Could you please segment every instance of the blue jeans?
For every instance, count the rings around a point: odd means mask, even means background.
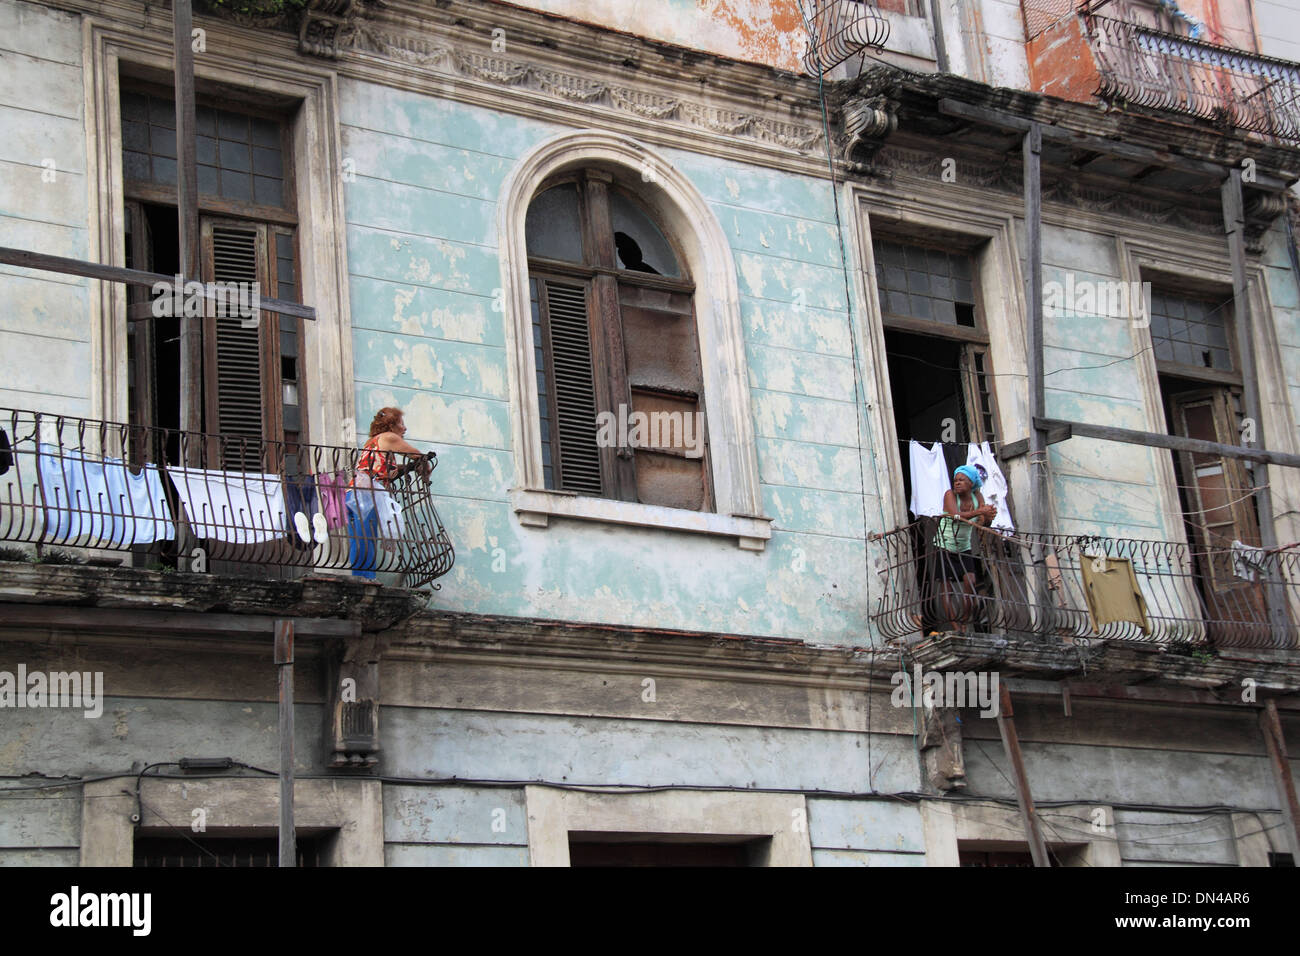
[[[359,502],[354,491],[348,491],[345,498],[348,517],[349,549],[349,560],[353,575],[370,579],[375,579],[376,552],[380,529],[373,494],[365,494]]]

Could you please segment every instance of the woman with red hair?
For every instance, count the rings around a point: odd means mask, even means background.
[[[427,455],[406,441],[403,410],[384,406],[375,416],[370,427],[370,435],[358,459],[351,489],[346,496],[350,536],[349,553],[354,576],[375,579],[376,545],[382,540],[390,542],[403,536],[404,524],[400,509],[390,493],[392,483],[409,468],[415,467],[426,476],[431,470]],[[396,464],[397,454],[415,460],[402,467]]]

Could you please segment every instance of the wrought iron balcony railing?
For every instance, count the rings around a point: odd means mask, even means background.
[[[1137,24],[1090,14],[1086,19],[1100,77],[1099,97],[1118,106],[1132,105],[1178,112],[1212,121],[1224,127],[1252,131],[1300,143],[1300,68],[1298,64],[1157,31]]]
[[[358,466],[361,449],[268,441],[186,432],[0,408],[0,425],[10,449],[0,448],[0,540],[48,547],[133,552],[143,564],[173,562],[179,555],[194,569],[237,571],[275,567],[293,577],[313,570],[340,569],[371,579],[381,572],[399,574],[404,587],[424,586],[449,572],[454,560],[453,547],[434,506],[430,478],[437,459],[432,454],[410,462],[396,455],[383,481]]]
[[[941,519],[926,518],[879,537],[883,552],[877,571],[882,592],[872,617],[884,637],[897,638],[953,631],[1063,638],[1197,645],[1207,649],[1234,647],[1292,649],[1300,647],[1300,636],[1292,623],[1300,606],[1300,550],[1216,549],[1200,553],[1183,543],[1084,536],[1020,534],[1009,537],[973,528],[968,559],[946,548]],[[1282,605],[1269,614],[1269,596]],[[966,571],[974,567],[974,590]]]
[[[799,6],[810,38],[802,61],[810,74],[820,76],[855,55],[868,49],[881,50],[889,38],[890,23],[878,10],[873,0],[799,0]]]

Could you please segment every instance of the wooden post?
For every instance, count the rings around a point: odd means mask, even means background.
[[[1300,804],[1297,800],[1297,792],[1288,760],[1284,738],[1275,701],[1269,699],[1260,715],[1260,722],[1272,768],[1286,824],[1285,833],[1293,860],[1300,860]]]
[[[192,0],[173,0],[174,66],[177,169],[177,198],[179,257],[179,270],[182,276],[202,280],[200,273],[199,217],[196,148],[196,122],[194,65],[192,43]],[[184,318],[180,319],[180,361],[179,378],[180,400],[180,430],[192,433],[202,432],[203,385],[202,380],[202,349],[203,319]],[[186,464],[197,464],[198,443],[190,442],[190,459]]]
[[[999,683],[999,709],[997,720],[1005,752],[1011,766],[1022,822],[1035,867],[1049,867],[1051,862],[1038,824],[1014,724],[1010,695],[1005,683]]]
[[[1266,447],[1266,438],[1263,428],[1254,342],[1252,312],[1248,291],[1246,267],[1244,202],[1240,169],[1232,168],[1222,185],[1221,194],[1225,230],[1228,240],[1233,281],[1233,304],[1237,361],[1242,374],[1244,415],[1254,424],[1255,446]],[[1258,513],[1261,546],[1270,550],[1277,547],[1274,513],[1269,486],[1267,464],[1257,463],[1251,472]],[[1266,599],[1270,623],[1276,633],[1283,633],[1288,625],[1282,583],[1265,571]]]
[[[274,654],[278,672],[279,696],[280,792],[279,843],[279,867],[296,867],[296,836],[294,818],[294,622],[290,620],[278,620],[275,625]]]
[[[1046,417],[1043,340],[1043,290],[1041,224],[1041,167],[1042,127],[1035,121],[1025,133],[1023,140],[1023,163],[1027,269],[1028,353],[1027,357],[1029,413],[1030,531],[1039,535],[1048,533],[1049,490],[1046,458],[1048,443],[1047,430],[1038,426],[1038,420]],[[1045,563],[1045,543],[1032,548],[1031,586],[1037,615],[1051,615],[1053,604],[1048,593]]]

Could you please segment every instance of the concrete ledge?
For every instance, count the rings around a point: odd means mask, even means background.
[[[511,504],[521,523],[528,527],[547,528],[550,517],[560,517],[720,536],[736,537],[739,548],[761,552],[771,537],[771,517],[730,515],[680,509],[534,489],[516,489],[511,492]]]

